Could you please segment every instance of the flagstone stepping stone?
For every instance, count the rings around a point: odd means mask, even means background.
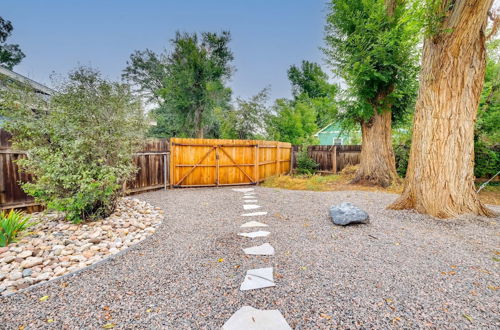
[[[291,328],[279,310],[261,310],[248,306],[243,306],[230,317],[224,324],[222,328],[224,330],[291,330]]]
[[[275,285],[273,277],[273,267],[266,267],[268,268],[251,269],[247,270],[245,278],[243,282],[240,287],[240,291],[245,291],[249,290],[265,288],[270,287],[274,287]]]
[[[240,227],[244,228],[251,227],[266,227],[269,225],[260,222],[254,221],[249,221],[240,226]]]
[[[261,208],[261,206],[253,204],[246,204],[244,205],[243,206],[244,210],[249,210]]]
[[[250,238],[262,237],[265,237],[269,235],[271,233],[267,231],[255,231],[257,232],[244,233],[240,233],[237,235]]]
[[[265,211],[261,211],[259,212],[245,213],[240,216],[260,216],[267,215],[267,212]]]
[[[243,196],[243,199],[253,199],[257,197],[253,195],[249,195],[247,196]]]
[[[255,192],[248,192],[243,194],[245,195],[243,196],[252,196],[256,194]]]
[[[245,203],[256,203],[259,201],[257,200],[244,200]]]
[[[243,249],[244,253],[248,255],[274,255],[275,251],[273,247],[268,243],[264,243],[264,244],[257,246],[247,248]]]
[[[232,189],[233,191],[246,193],[254,191],[254,188],[236,188]]]

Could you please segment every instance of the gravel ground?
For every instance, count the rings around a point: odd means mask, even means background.
[[[289,191],[256,187],[257,198],[268,216],[243,218],[242,194],[229,188],[213,189],[181,189],[148,193],[137,196],[166,210],[166,218],[155,234],[114,259],[70,277],[59,279],[18,294],[0,299],[0,329],[52,328],[57,329],[100,328],[107,324],[120,328],[218,329],[240,306],[249,305],[261,309],[279,309],[292,327],[297,329],[356,328],[435,328],[442,329],[473,328],[494,329],[500,326],[498,261],[500,257],[499,219],[472,217],[443,221],[404,211],[389,211],[384,209],[397,195],[357,191],[327,192]],[[363,208],[370,214],[371,224],[340,227],[332,225],[327,214],[328,206],[347,200]],[[244,292],[238,290],[247,269],[274,266],[276,287]],[[251,219],[267,223],[271,236],[252,239],[237,236],[241,224]],[[244,256],[241,248],[268,242],[277,250],[273,257]],[[50,296],[46,301],[39,301],[42,296]]]

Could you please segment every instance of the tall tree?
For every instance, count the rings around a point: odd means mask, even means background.
[[[182,126],[195,137],[203,139],[206,125],[213,116],[213,110],[228,98],[230,91],[225,85],[225,81],[229,78],[232,72],[232,68],[230,64],[234,57],[228,46],[230,39],[230,32],[224,32],[220,34],[203,32],[200,39],[197,34],[177,33],[172,42],[174,49],[168,58],[167,67],[168,74],[165,80],[165,87],[159,92],[166,105],[182,116],[183,121]]]
[[[150,50],[137,51],[132,54],[123,72],[122,77],[135,85],[137,92],[149,101],[158,106],[151,111],[152,116],[158,124],[150,129],[150,135],[158,137],[183,136],[188,137],[219,136],[220,124],[216,119],[214,110],[220,108],[228,108],[231,96],[231,90],[225,86],[226,81],[230,76],[233,70],[230,64],[233,59],[233,55],[228,46],[230,39],[230,32],[224,32],[220,34],[212,33],[190,34],[177,32],[175,37],[171,42],[173,48],[171,52],[163,52],[158,54]]]
[[[336,97],[339,89],[338,85],[330,83],[328,75],[322,70],[319,64],[307,61],[302,61],[300,67],[293,65],[290,67],[287,73],[292,86],[292,92],[295,102],[301,101],[309,102],[316,112],[316,125],[321,128],[331,123],[336,117],[338,110],[336,101]]]
[[[269,109],[266,103],[269,97],[269,88],[264,88],[258,93],[247,100],[240,97],[236,98],[236,105],[224,111],[224,108],[219,108],[218,119],[222,126],[223,138],[240,139],[258,139],[263,137],[265,133],[265,120],[269,114]]]
[[[267,121],[268,127],[268,134],[271,139],[277,140],[285,142],[289,142],[295,145],[312,144],[314,140],[313,135],[318,129],[318,128],[315,122],[316,118],[316,112],[309,102],[294,102],[284,99],[277,99],[274,108],[275,114],[268,117]]]
[[[419,27],[410,19],[410,9],[404,0],[331,0],[326,29],[326,41],[327,47],[324,51],[335,70],[347,83],[351,106],[347,107],[343,116],[360,123],[362,133],[362,145],[361,162],[354,181],[366,181],[388,187],[397,176],[391,137],[391,128],[393,120],[398,120],[411,109],[416,91],[416,79],[418,55],[416,48]]]
[[[25,55],[17,44],[7,44],[6,41],[8,37],[12,34],[13,28],[11,21],[6,20],[0,16],[0,66],[7,67],[5,68],[12,69],[16,65],[20,63],[25,56]]]
[[[414,119],[412,144],[404,192],[398,200],[389,207],[393,209],[414,209],[419,212],[442,218],[451,217],[466,213],[481,215],[492,215],[492,211],[488,210],[480,201],[474,187],[474,127],[484,79],[486,60],[486,31],[488,16],[493,0],[427,0],[427,35],[424,42],[420,87]]]

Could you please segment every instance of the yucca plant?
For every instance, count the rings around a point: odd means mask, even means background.
[[[36,224],[30,221],[30,217],[23,214],[22,212],[18,211],[11,210],[8,214],[3,211],[0,214],[0,247],[4,247],[14,242],[18,241],[25,233],[24,232],[29,228]]]

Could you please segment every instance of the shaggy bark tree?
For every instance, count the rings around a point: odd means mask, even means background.
[[[362,136],[362,148],[360,165],[353,182],[364,181],[385,187],[390,185],[397,177],[392,141],[392,122],[400,120],[410,110],[416,95],[416,78],[418,54],[416,48],[419,27],[410,17],[411,13],[405,1],[391,0],[358,1],[346,0],[331,0],[331,13],[327,17],[327,34],[326,41],[329,48],[325,51],[331,63],[341,77],[347,82],[349,98],[345,107],[346,111],[338,115],[346,126],[355,123],[361,126]]]
[[[489,216],[494,214],[480,202],[474,186],[474,152],[473,135],[480,95],[482,90],[486,63],[485,35],[488,13],[494,0],[465,0],[461,1],[439,0],[432,3],[428,35],[424,42],[422,69],[420,76],[420,86],[414,119],[412,144],[404,191],[402,195],[390,208],[395,209],[414,209],[419,212],[442,218],[452,217],[466,213]]]

